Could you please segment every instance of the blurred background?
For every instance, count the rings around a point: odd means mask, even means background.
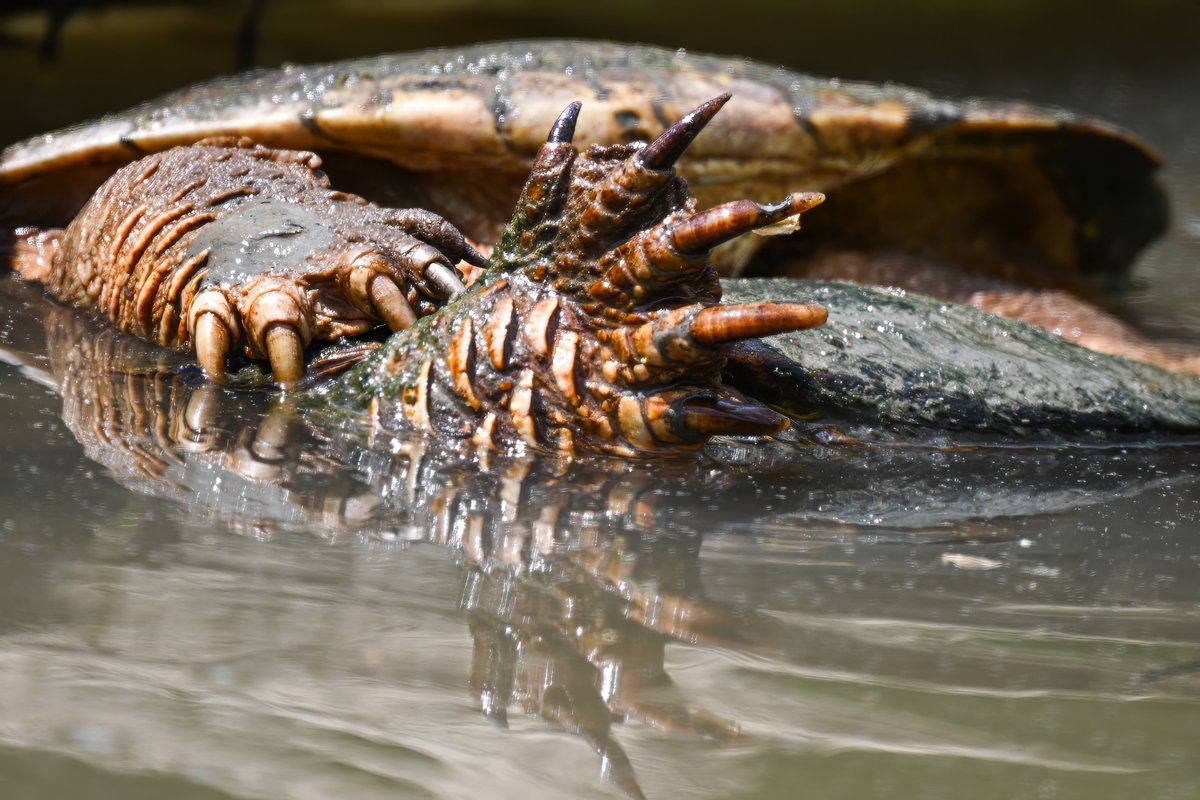
[[[801,70],[850,78],[907,82],[953,94],[1005,93],[1073,106],[1136,124],[1128,77],[1145,86],[1194,81],[1200,74],[1195,38],[1200,26],[1200,4],[1189,0],[1103,0],[1047,3],[1034,0],[911,0],[902,4],[877,0],[832,0],[820,3],[791,0],[742,0],[732,3],[662,0],[653,4],[623,0],[544,2],[527,0],[293,0],[6,0],[0,13],[0,62],[4,76],[0,132],[7,141],[125,106],[184,84],[253,66],[341,59],[361,55],[511,38],[584,37],[643,42],[780,62]],[[1108,79],[1108,91],[1078,91],[1080,85]]]

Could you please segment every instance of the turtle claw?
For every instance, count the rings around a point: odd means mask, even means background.
[[[430,263],[424,271],[424,277],[427,282],[447,299],[451,299],[462,293],[466,288],[459,275],[448,265],[441,263]]]
[[[216,314],[209,312],[199,314],[194,328],[193,339],[197,360],[204,371],[211,379],[219,383],[225,381],[225,360],[230,350],[231,340],[229,330]]]
[[[708,251],[727,239],[793,218],[824,199],[818,194],[796,194],[769,206],[743,200],[699,213],[671,166],[729,98],[724,95],[700,106],[649,145],[593,146],[581,154],[568,142],[579,105],[566,107],[538,154],[513,218],[493,253],[493,263],[487,274],[413,333],[397,334],[329,399],[370,410],[374,423],[392,431],[418,430],[500,447],[531,446],[572,453],[597,452],[627,456],[698,448],[713,434],[764,435],[787,426],[786,417],[720,386],[727,345],[743,339],[812,327],[825,321],[825,308],[806,303],[753,303],[720,307],[720,288]]]
[[[474,267],[483,268],[487,266],[488,262],[487,257],[477,250],[471,243],[463,240],[463,248],[460,257],[461,260]]]
[[[819,304],[758,302],[708,307],[700,311],[692,318],[688,332],[691,338],[698,343],[710,346],[811,328],[822,325],[827,319],[827,309]]]
[[[264,347],[267,353],[273,376],[276,382],[284,386],[295,384],[304,376],[305,369],[304,360],[304,344],[296,327],[284,324],[276,324],[267,329]]]
[[[731,94],[725,93],[702,104],[667,129],[642,150],[639,162],[647,169],[659,171],[669,171],[687,149],[692,142],[731,98]]]
[[[305,374],[305,348],[312,337],[314,316],[306,295],[292,282],[269,278],[250,280],[243,293],[224,288],[210,287],[204,289],[185,302],[187,311],[182,329],[204,372],[215,382],[225,382],[227,373],[227,360],[237,345],[253,358],[267,359],[276,383],[286,386],[299,381]],[[399,293],[387,276],[375,276],[365,294],[379,297],[383,305],[398,298],[388,295],[387,285]],[[385,320],[390,312],[380,311]],[[374,306],[382,305],[377,300],[371,300]]]
[[[670,242],[681,255],[702,254],[742,234],[776,224],[802,213],[820,204],[826,198],[820,193],[796,193],[775,204],[761,205],[749,200],[739,200],[717,206],[690,218],[672,228],[670,234]]]
[[[209,378],[217,382],[224,382],[226,378],[226,359],[230,355],[233,345],[240,339],[242,330],[237,312],[222,290],[210,288],[202,290],[191,298],[183,327],[190,332],[190,343],[200,365]]]
[[[582,105],[580,101],[574,101],[562,111],[554,124],[547,139],[548,144],[570,144],[573,139],[577,121]]]
[[[373,307],[392,331],[402,330],[412,326],[416,320],[416,315],[395,280],[387,276],[377,275],[371,280],[368,290],[368,296]]]

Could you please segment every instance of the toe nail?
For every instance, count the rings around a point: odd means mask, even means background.
[[[293,326],[278,324],[271,327],[266,334],[266,348],[273,375],[277,383],[284,385],[294,384],[304,376],[304,347],[299,333]]]
[[[393,279],[384,275],[378,275],[372,279],[369,289],[369,296],[372,304],[378,313],[392,331],[402,330],[412,326],[416,320],[416,315],[399,287]]]

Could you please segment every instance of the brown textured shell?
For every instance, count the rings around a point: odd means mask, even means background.
[[[585,101],[575,140],[580,144],[648,140],[700,102],[728,90],[735,98],[679,166],[701,207],[746,197],[761,201],[797,191],[827,191],[832,200],[807,220],[808,239],[820,243],[897,246],[992,271],[1118,274],[1164,224],[1164,201],[1152,177],[1159,157],[1139,141],[1105,123],[1015,103],[943,100],[917,90],[819,79],[744,59],[730,59],[636,46],[586,42],[512,42],[256,72],[195,86],[119,114],[12,146],[0,156],[0,220],[9,225],[64,225],[103,180],[120,165],[148,153],[218,135],[246,135],[267,146],[318,151],[338,186],[390,205],[432,208],[481,241],[492,240],[507,217],[531,160],[558,111],[574,99]],[[726,268],[739,268],[745,259],[728,255]]]

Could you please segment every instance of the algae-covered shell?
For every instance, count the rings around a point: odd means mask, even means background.
[[[1153,365],[1097,353],[1076,346],[1043,329],[966,306],[896,290],[834,282],[726,280],[723,293],[727,302],[801,299],[824,304],[830,311],[830,323],[814,330],[772,336],[737,356],[730,375],[739,387],[768,402],[793,406],[793,411],[834,410],[835,416],[865,421],[886,430],[908,427],[999,434],[1019,438],[1046,431],[1140,432],[1200,430],[1200,384],[1194,376],[1168,372]]]

